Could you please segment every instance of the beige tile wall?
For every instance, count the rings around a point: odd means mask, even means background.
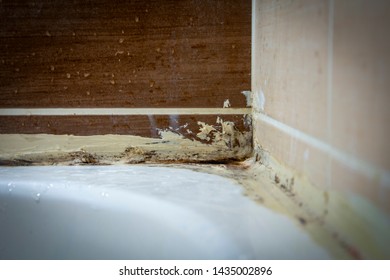
[[[379,1],[335,1],[334,24],[333,94],[332,111],[332,145],[381,167],[390,171],[390,147],[389,143],[390,111],[389,107],[390,103],[390,2],[385,0]]]
[[[257,95],[263,93],[265,97],[264,113],[284,123],[322,139],[326,139],[326,130],[317,124],[327,121],[327,71],[328,49],[327,39],[328,29],[328,12],[326,0],[316,0],[312,1],[298,0],[296,1],[256,1],[255,8],[255,48],[253,53],[255,64],[253,68],[253,89]]]
[[[390,214],[390,66],[390,1],[369,1],[299,0],[287,1],[265,0],[253,0],[252,90],[254,94],[254,116],[255,142],[279,161],[307,178],[314,184],[322,188],[355,193],[367,199],[379,208]]]

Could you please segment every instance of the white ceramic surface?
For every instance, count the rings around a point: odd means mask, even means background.
[[[71,166],[65,167],[53,166],[47,167],[0,167],[0,259],[314,259],[329,259],[328,253],[314,242],[307,234],[290,219],[253,202],[242,194],[243,189],[233,181],[223,177],[176,168],[141,166]]]

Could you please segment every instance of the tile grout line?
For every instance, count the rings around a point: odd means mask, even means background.
[[[251,114],[251,108],[36,108],[32,109],[24,108],[10,108],[6,109],[0,109],[0,116],[75,116],[98,115],[223,115],[246,114]]]
[[[327,81],[327,123],[328,121],[327,127],[327,131],[328,141],[331,141],[332,133],[332,114],[333,108],[332,109],[333,94],[333,43],[334,21],[334,0],[329,0],[329,13],[328,22],[329,20],[328,29],[328,58]]]
[[[332,104],[333,100],[333,47],[334,41],[333,43],[334,37],[334,0],[329,0],[328,15],[328,42],[327,46],[328,50],[328,57],[327,62],[328,60],[327,77],[327,138],[328,142],[332,142],[332,134],[333,124],[332,126],[333,118],[333,108]],[[332,177],[332,160],[333,159],[329,158],[327,164],[327,185],[331,187]]]
[[[374,178],[379,175],[382,187],[390,188],[390,172],[381,167],[361,159],[355,156],[342,151],[334,147],[327,143],[301,131],[276,120],[262,113],[257,113],[253,115],[253,118],[263,122],[276,128],[295,138],[300,140],[326,153],[335,159],[339,161],[350,168],[364,175],[369,178]]]

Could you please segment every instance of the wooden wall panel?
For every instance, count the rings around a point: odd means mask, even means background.
[[[168,130],[179,134],[187,138],[199,140],[196,136],[199,131],[200,126],[197,122],[202,122],[212,126],[219,131],[221,131],[221,125],[217,123],[218,116],[224,121],[233,122],[238,130],[244,132],[250,131],[250,127],[245,124],[245,119],[243,115],[184,115],[176,116],[162,115],[146,116],[148,115],[114,116],[105,115],[103,116],[0,116],[0,134],[8,133],[13,134],[21,133],[24,134],[70,134],[79,136],[102,135],[108,134],[129,135],[133,135],[145,137],[158,138],[160,130]]]
[[[26,107],[30,108],[61,107],[130,107],[134,108],[165,107],[193,108],[200,107],[222,107],[224,100],[229,99],[232,107],[245,107],[245,100],[240,91],[250,89],[251,0],[183,0],[119,1],[97,0],[93,1],[3,0],[0,5],[0,108]]]
[[[1,0],[0,5],[0,136],[0,147],[6,156],[1,159],[7,164],[21,164],[23,160],[36,161],[25,154],[19,154],[16,162],[6,144],[7,139],[20,136],[5,134],[48,134],[41,137],[54,144],[65,135],[89,136],[114,134],[114,141],[119,141],[119,135],[132,135],[153,138],[161,138],[159,130],[167,130],[194,141],[185,141],[185,148],[173,145],[161,148],[171,152],[170,160],[180,157],[188,162],[230,159],[242,159],[250,155],[251,127],[245,122],[247,110],[245,97],[240,92],[250,90],[251,0],[151,0],[147,1],[75,0],[71,1],[53,0]],[[234,127],[230,132],[222,133],[222,124],[217,122],[218,115],[224,121],[234,122]],[[187,149],[198,150],[199,141],[207,144],[207,152],[186,154]],[[213,145],[220,134],[231,138],[221,150],[221,145]],[[35,150],[30,138],[21,136],[29,147],[17,147],[16,151]],[[131,115],[122,115],[118,107],[135,109]],[[197,137],[203,123],[208,124],[205,137]],[[105,108],[94,115],[88,115],[86,108]],[[61,108],[76,109],[74,114],[61,115]],[[230,106],[238,109],[229,111],[223,108],[228,98]],[[53,157],[49,162],[62,162],[60,158]],[[81,139],[88,145],[91,137]],[[173,115],[179,111],[186,115]],[[45,164],[45,160],[40,159],[38,163]],[[158,157],[157,162],[165,158]]]

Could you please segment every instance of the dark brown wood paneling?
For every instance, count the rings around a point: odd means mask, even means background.
[[[0,116],[0,134],[39,134],[41,133],[62,135],[66,134],[83,136],[111,134],[132,135],[147,137],[159,138],[158,131],[167,129],[191,139],[197,139],[196,135],[199,131],[199,121],[211,125],[215,126],[216,129],[221,130],[221,125],[217,123],[217,115],[155,115],[148,116],[142,115],[120,116],[111,116],[105,115],[103,116]],[[244,124],[244,115],[224,115],[219,117],[224,121],[229,121],[233,122],[239,131],[249,131],[251,128]]]
[[[35,108],[40,107],[188,107],[222,107],[224,99],[229,99],[233,107],[245,107],[245,98],[239,93],[250,88],[251,0],[180,0],[122,1],[99,0],[89,1],[59,1],[40,0],[28,1],[2,0],[0,6],[0,108],[23,107]]]

